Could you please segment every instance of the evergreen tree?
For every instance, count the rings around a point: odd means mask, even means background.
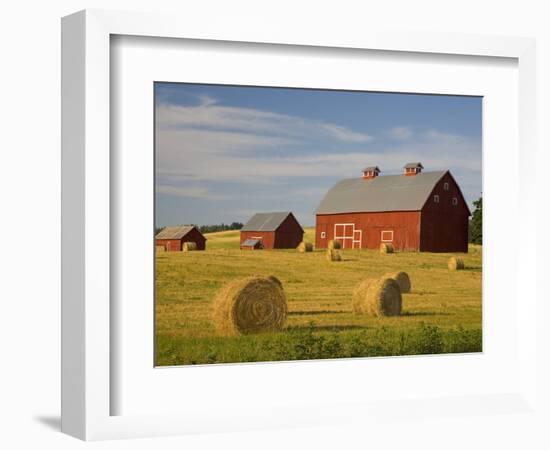
[[[470,243],[482,245],[482,196],[476,201],[474,203],[475,209],[469,224],[469,239]]]

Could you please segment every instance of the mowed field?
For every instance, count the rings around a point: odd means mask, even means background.
[[[207,234],[207,251],[157,253],[156,258],[156,365],[174,365],[285,360],[482,351],[482,250],[480,246],[470,246],[468,255],[462,255],[467,270],[448,271],[447,261],[451,254],[409,252],[384,254],[371,250],[343,250],[343,262],[326,262],[324,249],[305,254],[290,250],[240,251],[238,230]],[[212,322],[212,302],[218,290],[228,281],[250,275],[274,275],[282,281],[287,298],[289,312],[284,332],[232,337],[219,336]],[[411,276],[412,292],[403,295],[403,315],[395,317],[378,318],[354,315],[351,306],[352,291],[359,282],[366,278],[373,278],[399,270],[405,271]],[[307,228],[304,240],[314,243],[314,228]]]

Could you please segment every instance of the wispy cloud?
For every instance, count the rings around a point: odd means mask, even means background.
[[[166,194],[179,197],[197,198],[208,199],[214,199],[218,200],[223,199],[223,196],[213,194],[206,188],[197,187],[193,186],[178,186],[162,184],[158,184],[156,187],[156,192],[160,194]]]
[[[157,131],[162,132],[176,129],[199,130],[205,129],[218,132],[230,131],[243,133],[269,138],[270,136],[289,137],[295,140],[330,139],[339,142],[365,143],[371,141],[372,137],[366,133],[355,131],[349,128],[338,124],[319,121],[252,108],[234,107],[219,105],[216,99],[207,96],[201,97],[199,105],[189,106],[175,105],[167,103],[158,104],[156,109]]]
[[[332,124],[323,124],[322,127],[326,130],[334,137],[339,140],[346,142],[363,143],[371,141],[373,139],[370,135],[363,133],[355,132],[345,127]]]
[[[413,127],[405,126],[397,126],[390,129],[389,129],[387,133],[386,133],[389,138],[399,140],[410,140],[414,135],[412,128]]]

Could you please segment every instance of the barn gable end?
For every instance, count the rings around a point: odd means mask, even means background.
[[[294,216],[291,212],[275,212],[273,213],[258,213],[251,217],[241,230],[240,236],[241,248],[246,240],[251,239],[260,239],[262,243],[262,247],[266,249],[283,248],[294,248],[302,241],[304,232],[302,228]]]
[[[420,242],[420,250],[434,252],[468,252],[468,221],[471,214],[460,188],[451,173],[447,171],[440,181],[435,185],[421,211]]]

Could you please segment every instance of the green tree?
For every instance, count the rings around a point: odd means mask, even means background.
[[[469,224],[469,239],[470,243],[482,245],[482,196],[476,201],[474,203],[475,209]]]

